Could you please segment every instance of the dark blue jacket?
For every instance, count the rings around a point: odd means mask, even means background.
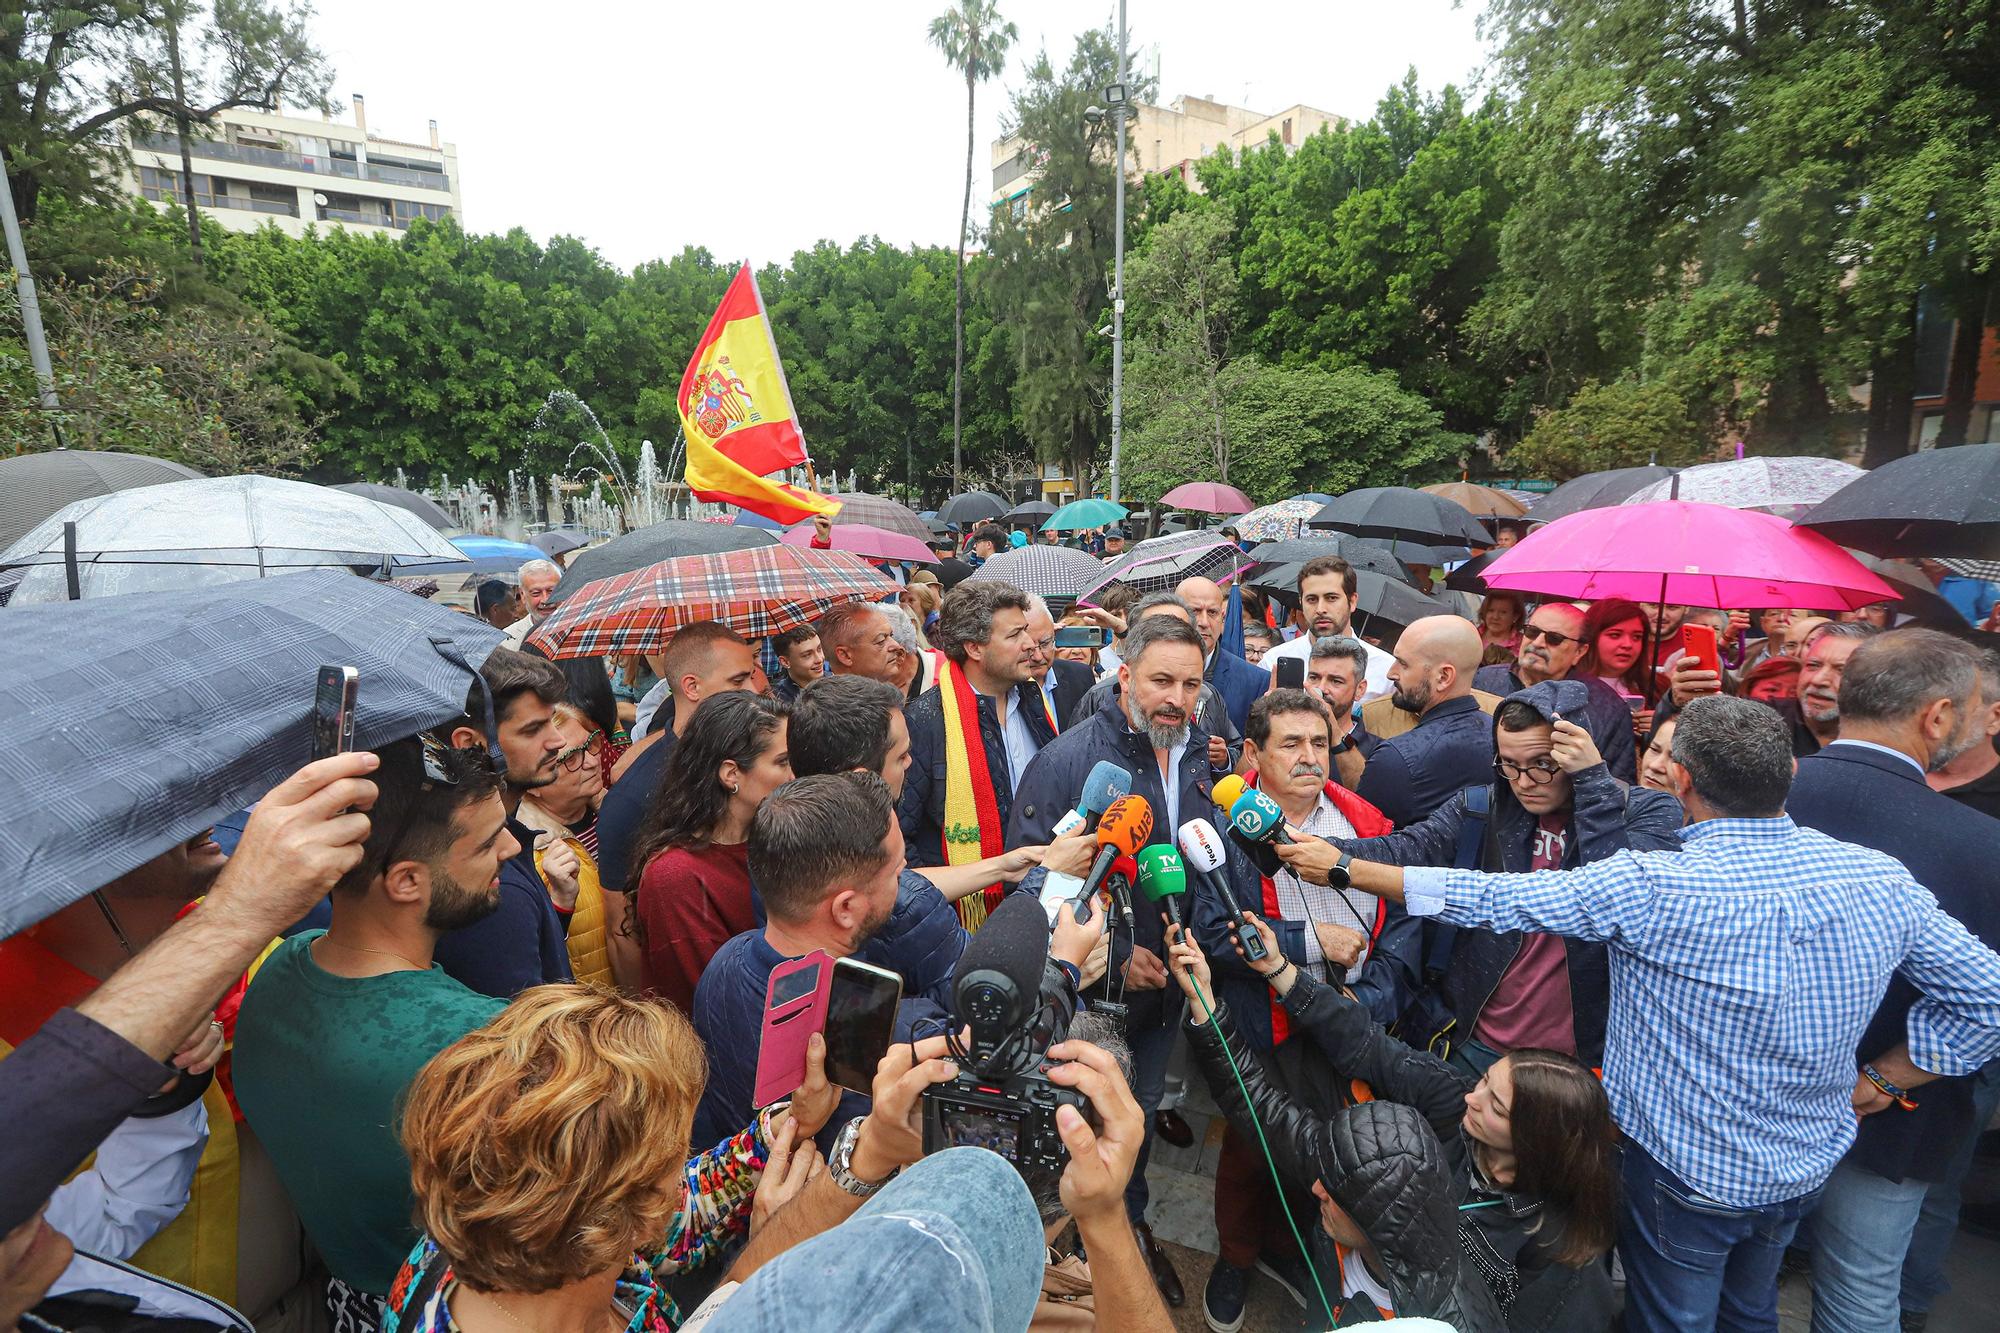
[[[1619,783],[1601,763],[1572,776],[1574,793],[1563,869],[1599,861],[1627,848],[1637,851],[1678,850],[1684,813],[1672,795]],[[1443,982],[1444,998],[1457,1019],[1456,1038],[1465,1041],[1505,972],[1518,955],[1526,933],[1458,928]],[[1394,865],[1455,866],[1461,832],[1468,817],[1465,791],[1458,792],[1428,818],[1381,838],[1336,841],[1341,848],[1360,859]],[[1609,994],[1608,952],[1605,944],[1565,940],[1566,965],[1574,1015],[1574,1037],[1579,1056],[1592,1067],[1602,1063]],[[1538,820],[1521,806],[1507,782],[1492,782],[1480,867],[1493,873],[1524,873],[1531,870]],[[1543,682],[1508,696],[1528,703],[1544,716],[1577,714],[1585,686],[1573,680]]]
[[[1400,827],[1423,820],[1465,787],[1492,781],[1494,754],[1492,724],[1469,694],[1439,703],[1421,717],[1414,729],[1382,741],[1364,770],[1357,792]]]
[[[1637,756],[1631,709],[1624,699],[1598,677],[1585,675],[1564,678],[1582,685],[1588,692],[1588,699],[1580,715],[1572,719],[1585,727],[1613,777],[1630,785],[1637,780]],[[1474,674],[1474,688],[1506,698],[1525,688],[1512,666],[1502,664],[1482,667]]]
[[[476,923],[440,936],[433,957],[446,973],[473,990],[507,1001],[528,987],[575,980],[567,951],[567,921],[556,910],[533,859],[534,831],[510,818],[506,827],[521,844],[521,852],[501,865],[499,872],[499,908]]]
[[[1132,774],[1131,794],[1145,798],[1154,813],[1154,828],[1148,845],[1174,846],[1177,829],[1170,825],[1160,767],[1148,738],[1133,731],[1116,699],[1107,699],[1097,713],[1058,736],[1041,750],[1024,774],[1007,829],[1006,845],[1012,847],[1049,842],[1053,825],[1075,805],[1091,769],[1101,760],[1111,760]],[[1207,734],[1190,722],[1189,739],[1176,774],[1180,821],[1214,817],[1210,793],[1213,777],[1206,758]],[[1165,960],[1164,927],[1160,913],[1135,894],[1132,942],[1121,929],[1113,935],[1111,990],[1116,993],[1115,973],[1129,955],[1130,941]],[[1170,980],[1165,989],[1126,991],[1131,1029],[1137,1031],[1179,1021],[1180,991]],[[1195,904],[1183,904],[1183,919],[1193,914]],[[1191,884],[1188,896],[1199,899],[1202,892]]]
[[[1794,823],[1893,856],[1939,901],[1941,907],[1990,948],[2000,948],[2000,894],[1995,894],[1995,867],[2000,865],[2000,822],[1931,790],[1912,761],[1839,741],[1800,761],[1786,805]],[[1966,1136],[1973,1133],[1970,1078],[1945,1078],[1914,1090],[1915,1111],[1892,1110],[1863,1119],[1847,1160],[1889,1180],[1937,1181]],[[1856,1059],[1867,1061],[1904,1043],[1907,1013],[1920,992],[1898,972],[1860,1042]]]
[[[856,959],[893,971],[902,977],[905,998],[922,996],[946,1012],[952,1007],[952,977],[969,938],[954,906],[946,901],[935,885],[917,872],[906,869],[899,876],[897,902],[888,921],[855,954]],[[767,918],[760,897],[753,882],[751,904],[754,917],[761,929]]]
[[[1062,728],[1097,681],[1095,674],[1084,664],[1057,658],[1053,663],[1054,682],[1052,705],[1058,731]]]
[[[662,772],[678,740],[672,731],[667,729],[636,758],[606,794],[599,810],[597,824],[598,849],[596,859],[602,887],[620,893],[637,887],[638,878],[629,863],[644,817],[660,784]]]
[[[1205,676],[1221,695],[1232,723],[1239,734],[1247,732],[1247,715],[1257,699],[1271,688],[1272,677],[1269,672],[1250,664],[1240,656],[1219,646],[1210,657],[1206,667]]]
[[[905,717],[910,738],[911,760],[897,812],[905,838],[907,863],[917,867],[946,864],[943,842],[947,781],[947,753],[941,688],[935,685],[906,706]],[[975,694],[980,729],[1002,826],[1006,826],[1014,799],[1002,723],[992,698]],[[1032,680],[1016,687],[1022,714],[1039,744],[1047,745],[1055,736],[1037,686]]]

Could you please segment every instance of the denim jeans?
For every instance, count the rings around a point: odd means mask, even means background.
[[[1179,1028],[1176,1008],[1173,1020],[1151,1028],[1128,1032],[1128,1040],[1134,1064],[1133,1094],[1145,1118],[1145,1137],[1125,1194],[1128,1215],[1135,1224],[1143,1222],[1149,1198],[1146,1170],[1154,1137],[1153,1114],[1159,1105],[1163,1094],[1168,1064]]]
[[[1812,1296],[1812,1333],[1874,1333],[1899,1326],[1899,1293],[1904,1259],[1928,1189],[1928,1182],[1913,1180],[1895,1182],[1845,1160],[1830,1175],[1813,1215]]]
[[[1690,1188],[1632,1140],[1624,1143],[1621,1169],[1623,1194],[1618,1246],[1626,1278],[1625,1329],[1630,1333],[1650,1333],[1654,1330],[1708,1330],[1766,1333],[1777,1329],[1777,1277],[1782,1256],[1801,1217],[1812,1209],[1819,1192],[1765,1206],[1737,1208],[1706,1198]]]
[[[1962,1186],[1971,1168],[1979,1137],[2000,1107],[2000,1059],[1987,1064],[1974,1079],[1974,1129],[1948,1165],[1944,1177],[1929,1188],[1903,1264],[1900,1303],[1903,1311],[1926,1312],[1950,1288],[1943,1269],[1957,1230]]]

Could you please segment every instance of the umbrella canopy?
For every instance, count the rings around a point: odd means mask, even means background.
[[[1359,536],[1405,541],[1429,547],[1453,548],[1487,544],[1490,538],[1465,508],[1441,497],[1407,487],[1373,487],[1347,492],[1327,505],[1308,521],[1309,528],[1331,529]]]
[[[943,523],[966,528],[980,522],[999,518],[1008,512],[1008,501],[989,491],[974,491],[950,497],[936,513],[936,518]]]
[[[1960,558],[1949,558],[1938,561],[1951,572],[1960,576],[1988,582],[2000,583],[2000,560],[1984,560]]]
[[[1803,515],[1798,523],[1840,543],[1882,555],[1916,555],[1985,558],[2000,557],[2000,444],[1975,444],[1929,450],[1898,458],[1860,477]]]
[[[75,523],[80,590],[83,597],[187,588],[260,577],[294,568],[333,565],[357,566],[462,560],[464,556],[434,529],[406,511],[331,488],[260,476],[238,476],[173,482],[79,501],[51,516],[0,555],[0,565],[38,565],[24,577],[12,605],[66,599],[64,523]]]
[[[0,798],[9,814],[0,824],[0,853],[15,870],[0,896],[0,937],[11,935],[250,804],[310,759],[315,676],[321,663],[357,667],[356,746],[375,748],[463,714],[474,670],[503,639],[502,632],[470,617],[343,571],[318,570],[186,590],[172,597],[143,595],[9,609],[0,649],[0,679],[7,681],[8,721],[0,740],[11,752],[0,764]]]
[[[1965,620],[1956,608],[1939,594],[1930,579],[1914,564],[1875,556],[1860,552],[1851,552],[1860,563],[1879,576],[1894,590],[1898,597],[1893,609],[1899,614],[1911,617],[1919,624],[1960,633],[1965,629]]]
[[[1304,530],[1307,521],[1323,507],[1325,502],[1311,497],[1300,497],[1281,501],[1252,510],[1242,515],[1234,524],[1245,541],[1266,542],[1298,538]]]
[[[1682,501],[1663,502],[1583,511],[1538,529],[1504,553],[1483,571],[1488,588],[1594,600],[1620,597],[1643,603],[1668,603],[1723,609],[1777,607],[1849,610],[1896,597],[1892,588],[1829,540],[1764,513]]]
[[[1099,498],[1087,497],[1069,503],[1055,510],[1041,525],[1043,531],[1055,531],[1085,529],[1103,526],[1124,519],[1129,513],[1124,507]]]
[[[450,513],[428,497],[409,489],[369,482],[353,482],[335,485],[331,488],[406,510],[439,531],[447,531],[460,526]]]
[[[866,493],[828,493],[827,498],[839,501],[842,508],[833,517],[836,523],[865,525],[909,536],[920,542],[927,541],[932,534],[929,524],[919,513],[905,505],[885,497]],[[812,527],[809,519],[791,527]]]
[[[529,543],[551,560],[587,546],[592,539],[590,532],[574,528],[558,528],[535,534],[528,539]]]
[[[46,518],[74,502],[129,489],[203,477],[201,472],[166,460],[121,452],[61,449],[0,459],[0,550],[8,547]]]
[[[1624,505],[1671,499],[1717,504],[1733,508],[1756,509],[1789,518],[1831,496],[1864,473],[1862,469],[1836,459],[1805,457],[1753,457],[1690,467],[1669,478],[1658,480],[1625,498]]]
[[[1187,577],[1205,577],[1224,583],[1256,563],[1228,540],[1213,533],[1196,531],[1172,534],[1141,541],[1099,570],[1099,576],[1081,597],[1086,601],[1114,581],[1122,582],[1140,594],[1171,590]]]
[[[1045,519],[1056,513],[1056,507],[1048,502],[1039,500],[1031,500],[1017,505],[1003,516],[1003,521],[1012,524],[1034,523]]]
[[[1399,558],[1390,550],[1388,544],[1335,533],[1322,533],[1311,537],[1262,543],[1251,551],[1251,558],[1261,564],[1304,563],[1321,556],[1337,556],[1345,560],[1357,570],[1369,570],[1404,582],[1414,587],[1414,580]]]
[[[712,554],[775,545],[779,537],[769,529],[689,520],[666,520],[625,534],[574,557],[555,591],[554,599],[560,602],[588,583],[645,568],[681,556]]]
[[[1188,482],[1175,487],[1160,497],[1160,504],[1186,510],[1225,515],[1240,515],[1256,509],[1254,501],[1239,489],[1219,483],[1203,482]]]
[[[1392,642],[1390,630],[1399,631],[1417,620],[1434,615],[1455,614],[1454,609],[1413,588],[1404,581],[1369,570],[1357,569],[1354,609],[1356,633],[1365,632]],[[1290,604],[1296,601],[1298,579],[1305,562],[1290,562],[1264,566],[1246,580],[1249,586]]]
[[[832,549],[851,552],[870,560],[910,561],[927,564],[936,559],[936,555],[926,543],[901,533],[859,523],[836,523],[831,526],[830,538]],[[816,531],[810,526],[790,529],[780,539],[786,546],[811,547]]]
[[[835,604],[894,596],[899,587],[852,553],[771,545],[710,555],[684,556],[583,586],[533,631],[526,642],[556,659],[658,651],[681,627],[700,621],[717,621],[754,640],[815,621]]]
[[[1651,465],[1588,473],[1563,483],[1533,503],[1527,518],[1536,523],[1549,522],[1576,512],[1618,504],[1637,491],[1674,475],[1676,469]]]
[[[1005,582],[1048,599],[1068,601],[1078,598],[1083,591],[1102,579],[1105,567],[1097,558],[1072,547],[1032,544],[997,554],[983,563],[964,581],[971,582]]]
[[[542,550],[535,546],[499,537],[477,534],[464,534],[447,540],[463,554],[458,560],[413,562],[398,567],[411,574],[460,573],[514,574],[526,562],[546,558]]]
[[[1489,591],[1484,579],[1484,571],[1505,552],[1501,550],[1491,550],[1466,561],[1448,572],[1443,579],[1443,586],[1449,590],[1482,595]]]
[[[1424,492],[1452,501],[1477,517],[1486,518],[1519,518],[1527,513],[1527,507],[1516,494],[1497,488],[1461,481],[1433,485],[1420,488]]]

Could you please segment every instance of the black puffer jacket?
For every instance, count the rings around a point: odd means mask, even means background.
[[[1294,1101],[1276,1085],[1261,1056],[1233,1033],[1226,1007],[1217,1009],[1215,1024],[1188,1022],[1190,1045],[1223,1112],[1241,1132],[1254,1135],[1251,1111],[1262,1126],[1280,1173],[1300,1188],[1317,1179],[1372,1242],[1397,1316],[1418,1315],[1444,1320],[1460,1333],[1494,1333],[1505,1326],[1492,1294],[1459,1246],[1456,1221],[1458,1196],[1451,1169],[1437,1135],[1415,1108],[1388,1101],[1361,1102],[1323,1117]],[[1226,1040],[1244,1080],[1240,1089],[1221,1045]]]
[[[1601,1262],[1574,1268],[1556,1263],[1552,1257],[1561,1238],[1562,1219],[1536,1198],[1500,1190],[1475,1171],[1470,1144],[1461,1128],[1466,1096],[1476,1081],[1426,1052],[1415,1050],[1385,1033],[1362,1006],[1310,976],[1301,974],[1281,1002],[1297,1031],[1303,1032],[1342,1076],[1367,1082],[1376,1097],[1404,1104],[1425,1119],[1440,1144],[1451,1175],[1452,1204],[1475,1205],[1456,1212],[1459,1247],[1473,1281],[1483,1280],[1507,1328],[1517,1333],[1596,1333],[1609,1326],[1613,1307],[1608,1273]],[[1225,1066],[1221,1077],[1232,1084]]]

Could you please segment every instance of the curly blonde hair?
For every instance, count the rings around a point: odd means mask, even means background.
[[[485,1026],[464,1036],[431,1059],[414,1079],[405,1102],[401,1130],[422,1222],[467,1286],[479,1291],[538,1293],[629,1263],[635,1250],[664,1240],[680,1199],[692,1120],[705,1080],[704,1050],[687,1020],[667,1001],[631,998],[579,984],[530,988]]]

